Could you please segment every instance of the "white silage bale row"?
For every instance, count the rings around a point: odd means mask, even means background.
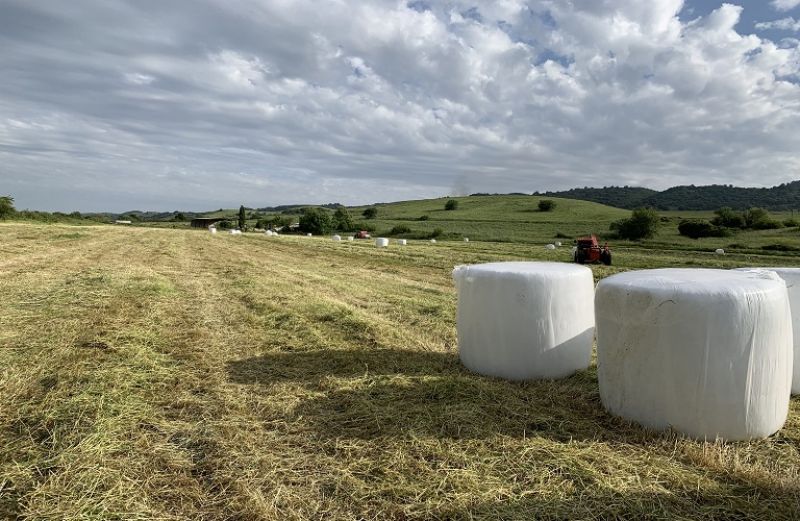
[[[387,238],[377,238],[375,242],[376,246],[376,247],[381,248],[388,247],[389,243],[389,239]]]

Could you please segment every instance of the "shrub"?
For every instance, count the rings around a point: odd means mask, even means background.
[[[699,220],[683,220],[678,226],[678,230],[681,235],[696,239],[703,237],[723,237],[729,235],[730,233],[727,229],[714,225],[707,221]]]
[[[735,212],[730,207],[724,207],[714,212],[716,217],[711,220],[711,224],[721,227],[732,228],[745,228],[745,223],[743,217]]]
[[[555,238],[568,239],[571,237],[567,235],[559,231],[559,232],[556,233]]]
[[[555,208],[556,204],[554,201],[546,199],[538,201],[538,209],[543,212],[546,212],[551,211]]]
[[[444,233],[443,229],[439,228],[435,228],[429,235],[429,238],[435,238],[440,237]]]
[[[5,219],[12,216],[16,211],[13,203],[14,199],[9,196],[0,196],[0,219]]]
[[[639,240],[653,237],[658,230],[659,222],[659,217],[655,210],[646,208],[638,208],[633,211],[630,218],[617,221],[611,224],[610,229],[616,232],[617,236],[622,239]]]
[[[457,209],[459,204],[457,200],[451,199],[446,202],[445,206],[445,210],[448,211],[452,211]]]
[[[421,221],[427,221],[429,220],[429,216],[427,215],[422,215],[416,220]]]
[[[754,207],[744,211],[742,216],[746,227],[757,230],[772,229],[783,227],[781,223],[771,218],[771,217],[767,211],[761,208]]]
[[[335,229],[343,231],[354,231],[355,226],[353,222],[352,218],[348,210],[344,207],[339,206],[335,211],[333,217],[333,225]]]
[[[374,219],[377,217],[378,213],[378,209],[375,207],[370,207],[366,209],[362,212],[362,216],[368,219]]]
[[[392,228],[389,232],[388,234],[390,235],[394,235],[407,234],[412,232],[411,228],[409,226],[401,224],[402,225],[397,225]]]
[[[216,228],[223,229],[229,229],[233,228],[233,223],[229,221],[224,220],[222,221],[218,221],[215,225]]]
[[[788,219],[782,222],[785,227],[796,227],[800,226],[799,222],[793,219]]]
[[[300,231],[317,235],[323,235],[328,233],[331,231],[333,224],[331,217],[328,212],[319,208],[308,208],[299,220],[299,227]]]

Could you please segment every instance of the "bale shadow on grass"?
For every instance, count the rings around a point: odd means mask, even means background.
[[[603,520],[659,520],[672,519],[739,520],[749,519],[794,520],[800,518],[800,497],[796,492],[788,493],[780,488],[757,486],[747,483],[734,483],[720,490],[674,490],[669,492],[631,493],[616,491],[610,488],[571,497],[550,498],[537,495],[514,501],[500,501],[474,504],[467,509],[456,507],[447,507],[430,513],[429,519],[465,520],[486,519],[521,520],[526,519],[549,520],[594,519]]]
[[[290,381],[319,391],[321,381],[326,380],[325,392],[303,402],[290,413],[309,422],[322,437],[349,437],[363,439],[416,435],[452,438],[486,438],[500,434],[514,437],[543,436],[559,441],[618,438],[622,436],[642,438],[647,432],[615,418],[605,412],[601,404],[594,369],[586,370],[564,379],[526,382],[513,382],[471,374],[460,363],[456,354],[389,349],[351,351],[321,350],[301,352],[274,352],[228,364],[229,379],[234,383],[269,385]]]

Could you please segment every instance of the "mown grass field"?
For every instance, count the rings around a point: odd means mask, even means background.
[[[541,245],[479,242],[413,242],[406,248],[375,249],[371,243],[336,243],[324,238],[211,235],[202,231],[110,226],[82,227],[9,223],[0,226],[0,518],[47,519],[800,519],[800,400],[794,398],[786,428],[768,440],[746,443],[696,442],[667,433],[649,432],[605,414],[600,403],[594,367],[562,381],[514,383],[469,374],[458,362],[455,323],[456,297],[449,273],[455,264],[522,259],[569,260],[568,248],[547,252]],[[795,256],[749,252],[722,256],[686,250],[665,241],[668,247],[617,247],[614,267],[593,267],[597,279],[623,269],[666,266],[800,265]]]

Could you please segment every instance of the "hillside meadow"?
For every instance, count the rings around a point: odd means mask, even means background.
[[[768,440],[745,443],[696,442],[668,433],[650,432],[605,414],[599,400],[595,367],[564,380],[515,383],[470,374],[458,363],[455,324],[456,299],[450,273],[456,264],[501,260],[569,260],[568,248],[549,251],[535,244],[444,241],[378,250],[369,242],[335,243],[327,238],[244,236],[141,227],[73,226],[8,223],[0,228],[0,518],[49,519],[798,519],[800,510],[800,401],[794,398],[786,427]],[[624,269],[684,265],[730,268],[748,265],[800,265],[793,255],[738,253],[724,256],[669,248],[619,247],[612,267],[592,267],[597,279]]]

